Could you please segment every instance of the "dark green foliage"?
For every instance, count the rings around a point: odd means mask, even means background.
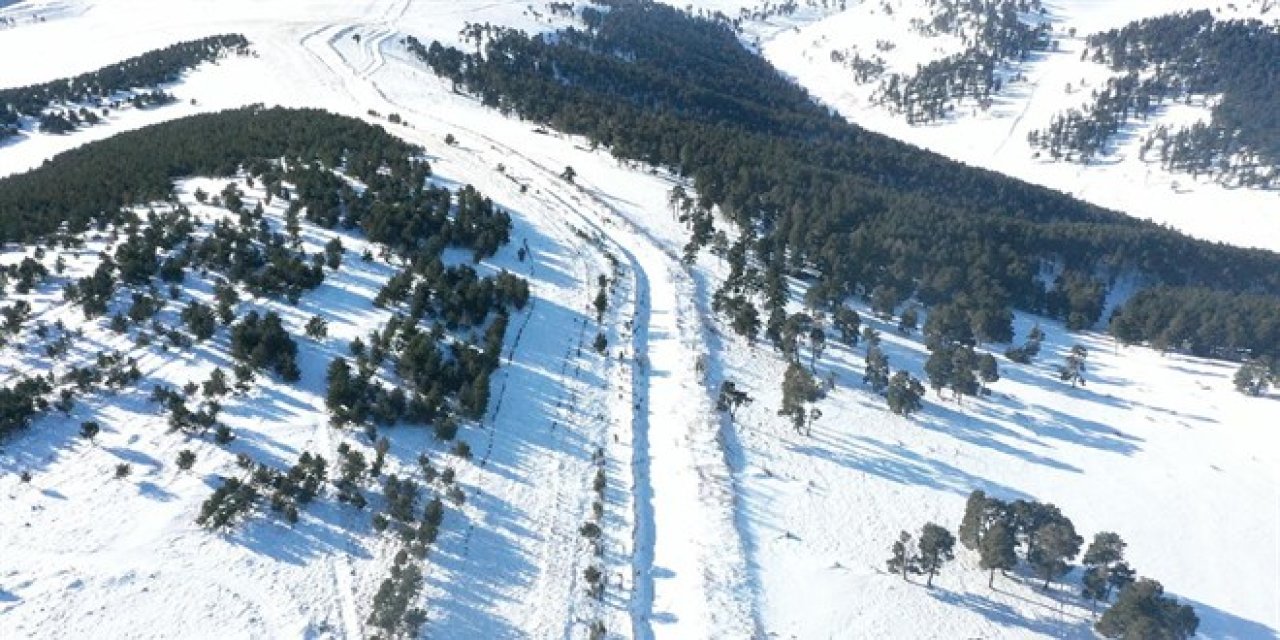
[[[1066,355],[1064,363],[1059,369],[1059,376],[1061,380],[1071,382],[1073,387],[1085,384],[1084,374],[1086,370],[1086,363],[1088,352],[1084,345],[1077,344],[1072,347],[1070,352]]]
[[[81,423],[80,432],[81,437],[91,441],[100,433],[100,425],[95,421],[86,421]]]
[[[778,412],[779,415],[789,417],[796,431],[801,433],[809,420],[808,404],[814,402],[818,399],[820,390],[813,376],[798,363],[793,361],[785,372],[782,384],[782,394],[781,407]]]
[[[891,556],[885,565],[891,573],[899,574],[906,581],[908,572],[918,572],[916,559],[911,553],[910,547],[911,535],[905,531],[901,531],[898,538],[891,547]]]
[[[1114,586],[1122,587],[1132,581],[1132,571],[1124,561],[1124,551],[1127,545],[1118,534],[1110,532],[1098,532],[1082,557],[1082,564],[1087,567],[1082,577],[1082,596],[1091,601],[1107,600]]]
[[[322,340],[326,338],[328,333],[328,322],[322,317],[317,315],[310,318],[305,326],[305,332],[308,337],[315,340]]]
[[[877,345],[869,343],[865,359],[863,382],[870,385],[874,393],[883,393],[890,383],[888,358]]]
[[[286,381],[295,381],[301,376],[296,362],[297,346],[289,334],[283,327],[280,317],[274,312],[269,312],[264,316],[260,316],[257,311],[251,311],[241,322],[233,326],[231,332],[231,352],[234,357],[258,369],[268,368],[275,371]]]
[[[115,466],[114,475],[115,479],[122,479],[128,477],[132,471],[131,465],[127,463],[120,463]]]
[[[69,111],[64,114],[45,111],[53,106],[68,103],[83,103],[96,105],[112,98],[117,93],[176,81],[182,73],[202,63],[214,60],[227,51],[246,51],[249,42],[241,35],[220,35],[193,41],[183,42],[70,78],[59,79],[42,84],[0,90],[0,138],[16,123],[19,116],[40,117],[40,130],[52,133],[65,133],[75,128],[76,121],[94,125],[98,120],[97,115],[87,109]],[[174,98],[157,90],[137,94],[130,100],[137,106],[170,102]]]
[[[963,517],[957,532],[960,543],[965,547],[971,550],[977,550],[982,536],[988,523],[986,517],[988,506],[988,500],[984,492],[980,490],[973,490],[968,497]]]
[[[923,527],[918,542],[919,553],[918,562],[920,571],[928,576],[926,586],[931,586],[933,578],[945,563],[953,559],[954,555],[953,551],[955,542],[954,536],[946,529],[933,523],[926,523]]]
[[[841,342],[849,346],[856,346],[858,342],[859,332],[861,321],[860,317],[855,310],[841,305],[834,314],[833,320],[835,327],[839,333]]]
[[[426,620],[425,611],[412,605],[422,585],[423,580],[421,570],[417,565],[407,562],[393,564],[391,571],[391,576],[382,582],[373,599],[373,606],[366,623],[383,630],[393,637],[412,637]]]
[[[1186,640],[1193,637],[1200,622],[1191,606],[1178,603],[1176,599],[1164,596],[1162,585],[1155,580],[1143,579],[1121,590],[1115,604],[1104,613],[1095,625],[1097,632],[1105,638],[1168,640]]]
[[[440,75],[473,93],[485,104],[592,139],[621,157],[662,165],[692,179],[701,205],[716,205],[743,229],[768,230],[752,244],[765,271],[762,280],[771,319],[782,303],[782,274],[800,269],[819,274],[820,297],[832,301],[882,286],[930,305],[966,297],[965,310],[990,311],[967,319],[973,341],[1005,342],[1010,337],[1008,307],[1057,314],[1074,327],[1095,322],[1103,289],[1092,275],[1138,272],[1157,285],[1210,287],[1222,291],[1280,294],[1280,255],[1193,240],[1168,229],[1085,204],[1064,195],[955,163],[860,129],[829,113],[744,48],[729,28],[655,3],[612,0],[595,30],[564,30],[551,39],[502,30],[474,54],[408,39],[409,47]],[[1061,264],[1066,275],[1048,289],[1038,280],[1042,260]],[[769,321],[765,330],[780,334],[782,323]],[[1180,288],[1171,296],[1194,295]]]
[[[1079,553],[1083,540],[1076,532],[1070,520],[1064,517],[1041,526],[1032,533],[1032,542],[1027,560],[1044,580],[1044,588],[1047,589],[1051,580],[1066,574],[1070,569],[1070,562]]]
[[[194,301],[181,312],[181,318],[194,338],[199,342],[213,336],[217,328],[217,320],[213,310],[199,302]]]
[[[734,382],[725,379],[721,384],[717,399],[717,410],[729,413],[731,419],[734,418],[737,410],[744,405],[750,404],[755,400],[745,391],[739,390]]]
[[[296,158],[304,162],[320,161],[331,168],[343,164],[353,177],[368,179],[382,166],[399,176],[414,171],[408,158],[416,155],[414,148],[365,123],[315,110],[247,108],[185,118],[128,132],[57,155],[37,169],[0,180],[0,240],[26,241],[55,231],[65,221],[72,233],[84,230],[88,222],[105,214],[113,220],[121,206],[168,199],[174,179],[191,175],[232,176],[242,163],[255,158]]]
[[[1085,56],[1108,65],[1118,74],[1108,80],[1084,111],[1071,110],[1053,119],[1047,129],[1032,133],[1031,143],[1045,149],[1055,158],[1064,155],[1086,161],[1100,153],[1106,153],[1108,143],[1130,120],[1148,117],[1166,105],[1204,95],[1217,96],[1210,121],[1174,128],[1160,126],[1142,143],[1141,154],[1153,153],[1166,168],[1195,175],[1209,174],[1227,185],[1265,188],[1276,187],[1280,156],[1280,120],[1273,107],[1280,99],[1280,62],[1280,33],[1260,20],[1216,20],[1209,10],[1151,17],[1089,38]]]
[[[608,344],[607,338],[603,332],[601,332],[596,335],[592,345],[594,350],[601,354],[604,354]]]
[[[46,378],[39,377],[33,378],[23,378],[10,387],[0,387],[0,439],[27,427],[37,412],[48,406],[43,396],[52,390]]]
[[[1015,549],[1016,541],[1014,536],[1008,525],[1002,520],[996,520],[983,534],[979,542],[980,568],[990,570],[989,587],[993,587],[994,575],[996,570],[1006,571],[1014,568],[1017,564],[1017,557]]]
[[[1233,383],[1237,391],[1252,396],[1259,396],[1265,393],[1276,377],[1272,370],[1263,362],[1255,360],[1243,363],[1233,377]]]
[[[176,463],[179,469],[184,470],[190,470],[196,461],[196,454],[189,450],[185,449],[180,451],[176,459]]]
[[[901,416],[908,417],[922,408],[922,398],[925,392],[923,385],[916,379],[905,371],[897,371],[889,381],[886,397],[890,411]]]

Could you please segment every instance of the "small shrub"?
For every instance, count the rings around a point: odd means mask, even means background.
[[[115,468],[114,477],[117,479],[123,479],[131,474],[131,465],[127,463],[118,463]]]
[[[81,437],[92,441],[100,432],[100,425],[95,421],[86,421],[81,423],[80,432]]]
[[[189,450],[184,449],[178,454],[176,462],[180,470],[190,470],[196,461],[196,454]]]

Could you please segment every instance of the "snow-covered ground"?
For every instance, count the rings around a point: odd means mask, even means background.
[[[1182,125],[1209,117],[1207,106],[1175,107],[1122,131],[1112,152],[1088,165],[1035,158],[1026,134],[1047,127],[1054,116],[1069,108],[1079,108],[1111,75],[1106,66],[1079,59],[1087,35],[1123,26],[1134,20],[1188,10],[1211,9],[1220,18],[1280,19],[1280,7],[1264,1],[1176,0],[1131,1],[1089,0],[1048,0],[1044,2],[1059,50],[1034,54],[1027,62],[1009,65],[1001,71],[1006,77],[1021,73],[1026,79],[1006,85],[987,110],[971,102],[961,104],[953,116],[940,122],[913,126],[870,99],[879,81],[858,85],[850,68],[832,59],[832,51],[857,51],[864,57],[879,55],[885,59],[888,72],[912,73],[918,65],[961,51],[960,39],[945,34],[927,38],[911,28],[909,20],[929,14],[924,3],[910,0],[851,0],[844,12],[802,8],[792,15],[745,23],[743,39],[820,101],[862,126],[934,151],[947,157],[1064,191],[1087,201],[1171,226],[1197,237],[1243,246],[1280,250],[1280,192],[1226,188],[1203,178],[1165,171],[1157,163],[1139,159],[1141,138],[1159,125]],[[756,4],[741,0],[708,0],[697,4],[735,16],[738,8]],[[882,40],[894,43],[892,51],[878,51],[875,43]]]
[[[1280,630],[1280,454],[1276,397],[1248,399],[1231,391],[1230,365],[1114,346],[1101,335],[1076,334],[1042,321],[1050,337],[1036,365],[1004,367],[991,398],[958,403],[929,396],[925,411],[910,421],[894,417],[860,384],[862,350],[831,345],[816,366],[837,380],[811,436],[795,435],[777,412],[783,363],[778,355],[735,338],[709,313],[709,296],[724,268],[710,255],[689,269],[677,257],[686,233],[666,205],[671,178],[619,163],[575,138],[542,133],[452,93],[397,44],[404,35],[455,42],[466,21],[542,30],[564,22],[528,2],[365,0],[358,2],[105,0],[97,2],[22,3],[0,8],[0,15],[37,8],[46,19],[0,30],[0,59],[24,61],[0,69],[0,86],[20,85],[78,73],[179,40],[226,32],[244,32],[259,55],[201,67],[172,89],[179,105],[116,115],[110,123],[62,137],[36,135],[0,147],[0,176],[37,165],[54,152],[127,129],[196,112],[253,103],[319,107],[375,121],[426,149],[442,184],[473,184],[514,216],[513,243],[483,267],[512,269],[530,280],[534,302],[513,319],[487,418],[461,435],[477,454],[470,463],[451,459],[428,434],[404,428],[390,430],[392,469],[409,473],[420,450],[455,466],[468,503],[448,515],[426,569],[427,636],[460,638],[587,637],[587,624],[600,619],[614,638],[1088,637],[1089,615],[1064,591],[1044,593],[1020,580],[999,580],[993,593],[967,550],[926,590],[882,571],[893,537],[930,519],[954,528],[969,489],[1056,503],[1085,535],[1112,529],[1126,537],[1133,565],[1197,607],[1205,637],[1266,638]],[[66,418],[53,413],[0,448],[0,627],[22,637],[363,637],[369,603],[396,547],[369,527],[369,514],[328,501],[307,510],[296,529],[262,517],[232,535],[209,534],[193,523],[213,476],[232,473],[238,450],[288,465],[305,449],[333,458],[340,441],[369,446],[362,435],[332,430],[323,407],[323,368],[347,341],[386,320],[368,302],[392,268],[355,259],[361,240],[351,237],[345,267],[295,308],[264,301],[296,329],[314,312],[330,320],[330,339],[300,342],[304,379],[295,388],[267,383],[226,410],[240,438],[226,450],[172,435],[141,396],[97,397]],[[225,359],[225,342],[188,352],[148,355],[141,365],[149,380],[183,384]],[[971,126],[969,145],[996,144],[984,136],[1011,123],[993,116],[898,133],[908,140],[968,148],[945,128]],[[1087,188],[1091,199],[1125,182],[1110,170],[1051,164],[1034,173]],[[596,465],[606,474],[603,555],[595,560],[577,529],[590,516]],[[1088,386],[1074,390],[1053,378],[1052,368],[1075,341],[1090,347]],[[879,323],[892,366],[920,372],[923,347]],[[713,392],[727,378],[756,398],[732,423],[714,411]],[[605,322],[607,358],[590,349],[598,329],[591,304],[600,274],[613,279]],[[38,316],[77,324],[80,315],[51,287],[31,295]],[[1274,227],[1246,225],[1213,208],[1214,229],[1259,239]],[[785,69],[788,31],[776,30],[761,42],[767,55]],[[608,586],[601,602],[587,597],[583,569],[601,565]],[[200,446],[194,472],[179,473],[171,462],[178,450]],[[94,445],[74,436],[89,414],[105,426]],[[1213,188],[1197,185],[1169,203],[1191,209]],[[1134,197],[1136,215],[1146,215],[1167,189]],[[108,480],[111,467],[125,460],[135,467],[126,480]],[[1076,0],[1058,9],[1120,15]],[[313,251],[329,231],[306,228]],[[527,239],[532,259],[518,262],[515,249]],[[89,338],[109,344],[115,334],[87,329]],[[92,269],[91,250],[68,271]],[[575,185],[557,177],[567,165],[576,168]],[[1256,203],[1275,194],[1227,194]],[[21,367],[47,366],[28,353]],[[1020,338],[1034,320],[1018,318]]]

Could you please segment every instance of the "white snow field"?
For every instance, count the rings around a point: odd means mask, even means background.
[[[426,430],[392,427],[388,472],[413,475],[419,451],[455,468],[468,502],[449,510],[425,569],[426,638],[587,638],[591,621],[602,620],[611,638],[1092,638],[1090,613],[1068,585],[1045,591],[1027,577],[997,578],[995,591],[967,549],[927,589],[883,571],[892,539],[931,520],[955,529],[969,490],[1056,503],[1087,538],[1104,529],[1123,534],[1133,566],[1197,609],[1206,638],[1275,638],[1280,621],[1280,395],[1249,399],[1232,391],[1233,365],[1134,348],[1116,349],[1106,337],[1039,321],[1049,335],[1038,361],[1026,368],[1005,362],[991,397],[956,402],[929,394],[924,411],[909,420],[892,416],[861,383],[863,349],[830,345],[815,366],[837,381],[810,436],[796,435],[777,413],[783,359],[734,336],[710,311],[710,297],[725,268],[710,254],[690,268],[678,259],[687,232],[667,208],[670,176],[617,161],[578,138],[539,131],[450,91],[398,43],[405,36],[456,43],[467,21],[546,31],[568,23],[539,4],[476,0],[65,0],[0,6],[18,24],[0,30],[0,88],[65,77],[182,40],[220,33],[244,33],[258,55],[200,67],[170,89],[180,102],[160,109],[116,112],[109,123],[64,136],[34,134],[0,145],[0,176],[32,168],[60,150],[158,121],[250,103],[321,108],[369,120],[426,149],[439,182],[449,187],[471,184],[513,215],[512,243],[479,268],[512,270],[530,280],[533,302],[513,318],[486,418],[459,433],[476,454],[470,462],[454,458]],[[324,405],[324,366],[352,340],[388,319],[369,302],[395,267],[357,259],[364,241],[344,235],[348,260],[295,307],[262,299],[298,333],[303,380],[293,387],[266,380],[247,396],[228,401],[223,415],[240,437],[223,448],[169,431],[144,394],[156,381],[178,386],[228,362],[225,335],[187,352],[139,350],[144,378],[133,392],[88,397],[68,417],[52,411],[0,447],[0,638],[364,638],[370,603],[398,545],[369,526],[370,512],[319,499],[293,527],[259,516],[230,533],[210,533],[194,523],[199,506],[242,451],[285,467],[306,449],[334,460],[340,443],[371,449],[361,434],[330,428]],[[789,65],[834,17],[765,33],[763,53],[856,121],[961,159],[1076,192],[1081,197],[1221,240],[1279,248],[1280,225],[1258,209],[1276,197],[1195,184],[1175,194],[1161,174],[1139,190],[1133,161],[1103,168],[1028,163],[1024,127],[997,113],[915,130],[821,94],[821,65]],[[137,349],[61,300],[61,281],[91,271],[102,240],[66,256],[69,269],[27,296],[36,318],[84,328],[87,345],[58,364],[9,346],[0,358],[3,379],[91,359],[98,349]],[[1108,25],[1182,5],[1068,0],[1054,12]],[[924,346],[858,307],[865,321],[881,329],[891,364],[920,374]],[[578,529],[590,514],[598,453],[606,471],[603,556],[596,560]],[[1077,390],[1057,380],[1053,368],[1077,341],[1089,347],[1088,385]],[[600,275],[610,277],[606,357],[590,348],[598,329],[591,304]],[[731,379],[755,398],[733,421],[714,410],[714,392]],[[602,565],[607,586],[602,600],[588,597],[583,570]],[[303,339],[300,326],[314,313],[330,321],[326,341]],[[334,232],[304,225],[309,252],[318,250]],[[185,447],[199,455],[193,471],[180,473],[171,461]],[[87,418],[104,425],[94,444],[75,435]],[[195,176],[181,185],[183,195],[221,187]],[[1070,102],[1030,99],[1044,115]],[[2,260],[15,262],[32,250],[8,245]],[[119,462],[132,463],[132,476],[108,479]],[[1019,341],[1036,320],[1018,317]],[[577,170],[573,185],[558,177],[567,165]],[[1206,225],[1193,215],[1209,201]],[[515,256],[527,240],[530,260]]]
[[[940,122],[914,126],[870,100],[878,81],[858,85],[851,70],[831,58],[833,50],[883,56],[889,72],[911,73],[920,65],[958,52],[964,47],[954,35],[927,37],[912,29],[909,20],[930,15],[925,2],[913,0],[850,0],[845,11],[812,8],[802,0],[796,13],[743,23],[745,41],[819,100],[859,125],[964,162],[1064,191],[1090,202],[1168,225],[1197,237],[1243,246],[1280,250],[1280,192],[1227,188],[1204,178],[1166,171],[1157,163],[1138,158],[1142,136],[1160,125],[1183,125],[1208,118],[1208,108],[1201,103],[1173,106],[1146,121],[1125,128],[1109,154],[1086,165],[1035,158],[1026,134],[1048,126],[1052,117],[1068,108],[1079,108],[1111,74],[1105,66],[1080,59],[1085,37],[1144,18],[1190,10],[1211,9],[1218,18],[1259,18],[1271,22],[1280,20],[1280,7],[1268,0],[1128,0],[1044,0],[1059,51],[1034,53],[1027,62],[1006,65],[1000,72],[1007,79],[1021,72],[1026,80],[1006,84],[985,111],[972,100],[961,103],[954,115]],[[697,4],[730,16],[761,4],[748,0],[708,0]],[[891,51],[876,50],[880,39],[896,45]],[[670,5],[685,6],[680,0],[669,0]]]

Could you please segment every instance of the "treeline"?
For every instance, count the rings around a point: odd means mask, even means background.
[[[1171,230],[1080,202],[1064,194],[958,164],[847,123],[811,101],[809,96],[741,47],[731,29],[658,4],[636,0],[612,0],[594,30],[567,29],[550,39],[506,31],[490,40],[481,55],[409,39],[407,45],[437,73],[476,95],[484,104],[608,144],[616,156],[668,167],[693,181],[699,197],[677,205],[692,226],[715,204],[746,233],[740,246],[727,249],[734,275],[719,298],[744,333],[760,328],[759,316],[746,310],[757,296],[765,297],[774,336],[785,318],[785,273],[821,273],[810,292],[818,307],[883,288],[891,305],[914,298],[927,305],[954,300],[963,293],[976,308],[1017,308],[1067,319],[1078,329],[1099,321],[1109,278],[1131,271],[1172,287],[1197,286],[1225,292],[1280,294],[1280,255],[1193,240]],[[1256,345],[1228,343],[1221,348],[1250,348]],[[1238,299],[1223,295],[1223,304],[1235,307]]]
[[[1055,158],[1087,160],[1106,151],[1105,144],[1128,122],[1136,118],[1145,119],[1164,105],[1180,100],[1191,102],[1194,96],[1219,96],[1209,121],[1176,128],[1160,127],[1142,141],[1141,150],[1144,158],[1152,152],[1167,169],[1211,177],[1234,186],[1273,188],[1280,184],[1280,116],[1274,107],[1280,97],[1280,30],[1259,20],[1215,20],[1208,10],[1143,19],[1118,29],[1090,36],[1084,57],[1111,67],[1117,73],[1083,110],[1071,110],[1054,118],[1046,130],[1032,133],[1031,143],[1048,151]]]
[[[1237,296],[1205,289],[1180,289],[1154,288],[1139,292],[1110,319],[1111,331],[1116,338],[1125,343],[1145,342],[1160,350],[1176,350],[1203,356],[1238,359],[1251,355],[1258,356],[1280,357],[1280,301],[1272,297],[1258,296]]]
[[[84,230],[91,221],[105,224],[122,221],[121,207],[132,204],[169,200],[174,179],[190,175],[232,176],[243,166],[267,165],[273,159],[288,158],[300,165],[314,163],[330,168],[342,167],[353,179],[380,184],[386,180],[377,174],[383,166],[392,176],[411,175],[420,151],[379,129],[353,119],[338,117],[319,110],[290,110],[251,107],[211,114],[199,115],[120,134],[58,155],[37,169],[0,180],[0,242],[30,242],[63,228],[71,235]]]
[[[971,98],[988,105],[992,94],[1001,91],[1003,80],[996,73],[997,67],[1005,62],[1025,60],[1032,51],[1051,47],[1050,28],[1048,22],[1032,23],[1023,16],[1043,14],[1040,0],[929,0],[932,16],[931,20],[913,19],[912,28],[926,35],[949,34],[958,36],[966,44],[963,51],[923,65],[913,74],[891,74],[883,79],[873,98],[880,104],[889,105],[913,124],[941,119],[953,110],[960,99]]]
[[[242,35],[228,34],[179,43],[116,63],[88,73],[35,85],[0,90],[0,138],[16,132],[22,117],[40,119],[42,130],[61,134],[81,124],[94,125],[99,119],[95,109],[107,106],[118,106],[121,94],[176,81],[182,73],[202,63],[215,60],[228,52],[244,53],[250,44]],[[136,107],[172,101],[171,97],[158,90],[126,96]],[[50,112],[57,107],[66,107],[60,112]]]

